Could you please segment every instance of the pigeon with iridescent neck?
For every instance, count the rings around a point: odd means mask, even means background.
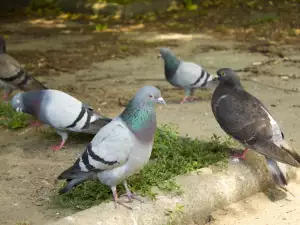
[[[171,84],[176,87],[183,88],[185,91],[185,95],[181,102],[179,103],[183,103],[194,99],[193,94],[194,90],[198,88],[207,88],[211,89],[215,88],[219,81],[213,79],[213,76],[202,68],[200,65],[190,62],[186,62],[182,60],[179,60],[171,50],[167,48],[161,48],[159,56],[164,60],[164,70],[167,81]]]
[[[300,168],[300,154],[288,144],[284,138],[283,133],[278,124],[272,116],[268,109],[264,105],[261,101],[246,91],[242,85],[239,78],[231,68],[223,68],[217,71],[218,79],[220,83],[213,93],[211,104],[212,110],[217,121],[223,130],[228,134],[245,146],[245,151],[239,156],[235,156],[238,158],[244,159],[248,149],[252,149],[265,156],[269,171],[275,183],[284,189],[288,182],[286,176],[285,164]]]
[[[26,70],[22,68],[18,61],[6,53],[6,45],[4,40],[1,36],[0,38],[0,88],[4,89],[4,94],[2,98],[4,100],[6,100],[10,93],[14,90],[19,89],[24,91],[28,91],[39,90],[47,89],[48,88],[36,79],[28,74]]]
[[[132,202],[132,199],[141,200],[138,196],[134,195],[130,190],[125,179],[139,172],[149,160],[151,154],[156,128],[156,120],[155,103],[165,104],[160,92],[157,88],[150,86],[143,86],[130,101],[124,111],[98,132],[91,142],[87,146],[80,158],[74,164],[74,165],[62,173],[57,179],[67,179],[67,185],[59,191],[60,194],[68,192],[75,186],[87,180],[98,180],[111,188],[116,206],[119,204],[131,209],[119,198],[116,190],[116,186],[121,183],[125,186],[127,198]]]
[[[100,129],[111,121],[111,119],[100,115],[94,111],[91,107],[83,103],[77,99],[61,91],[49,89],[45,90],[20,93],[16,94],[12,99],[11,103],[13,108],[17,111],[29,114],[37,118],[38,120],[55,128],[57,133],[63,138],[59,145],[53,147],[54,151],[60,150],[64,145],[68,137],[67,131],[70,131],[83,133],[96,134]]]

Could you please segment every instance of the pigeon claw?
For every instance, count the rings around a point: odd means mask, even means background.
[[[237,154],[237,153],[231,156],[232,157],[234,161],[245,160],[247,152],[250,150],[246,149],[245,149],[242,154]]]
[[[130,192],[131,193],[127,193],[120,196],[127,196],[127,197],[129,201],[129,202],[133,202],[133,200],[136,200],[142,203],[144,203],[144,200],[139,196]]]
[[[3,101],[7,101],[8,99],[8,94],[3,94],[2,98],[0,99]]]
[[[124,201],[120,199],[117,199],[114,201],[115,205],[115,209],[117,209],[117,206],[118,204],[125,207],[126,208],[130,210],[132,210],[132,207],[131,207],[127,205],[126,205]]]
[[[61,150],[62,146],[61,148],[60,145],[56,145],[52,147],[53,151],[57,151]]]
[[[186,102],[191,102],[197,99],[197,97],[189,96],[185,96],[180,102],[180,104],[182,104]]]
[[[65,141],[61,141],[60,145],[57,145],[52,147],[53,151],[58,151],[62,149],[65,143]]]
[[[31,120],[30,125],[34,127],[38,127],[42,125],[43,124],[38,121],[32,121]]]

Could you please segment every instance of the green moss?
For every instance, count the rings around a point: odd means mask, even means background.
[[[154,198],[156,194],[151,191],[153,186],[158,186],[161,190],[170,191],[176,194],[180,194],[180,188],[174,181],[175,176],[205,167],[218,162],[224,160],[228,157],[228,153],[229,143],[228,141],[222,142],[217,136],[213,136],[210,140],[205,141],[179,136],[175,128],[168,125],[159,127],[156,133],[151,159],[148,164],[144,167],[140,173],[129,178],[128,182],[131,186],[131,190],[139,194]],[[55,207],[61,207],[77,209],[84,209],[108,200],[113,198],[109,187],[103,185],[97,181],[90,181],[78,186],[69,193],[59,196],[54,196],[53,201]],[[118,188],[119,193],[125,192],[121,184]]]
[[[5,102],[0,102],[0,125],[1,125],[10,129],[14,129],[26,127],[28,124],[30,116],[27,116],[29,115],[23,113],[17,112],[13,109],[9,103]]]

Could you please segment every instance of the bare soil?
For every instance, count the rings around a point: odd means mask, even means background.
[[[239,70],[247,89],[265,102],[279,122],[293,146],[300,149],[299,135],[300,93],[300,42],[290,44],[241,42],[221,39],[201,33],[174,33],[138,30],[139,27],[127,25],[122,32],[116,31],[95,32],[87,25],[73,22],[49,21],[39,19],[14,23],[5,23],[0,26],[0,33],[7,36],[7,50],[41,81],[51,88],[62,90],[88,103],[104,115],[114,117],[120,112],[137,89],[145,85],[153,85],[159,87],[168,105],[157,109],[159,123],[173,123],[178,125],[180,133],[200,138],[209,138],[213,133],[224,135],[212,116],[209,101],[211,93],[207,91],[197,91],[202,100],[179,106],[178,102],[183,95],[183,91],[173,88],[164,79],[162,62],[156,58],[160,46],[170,46],[180,58],[199,63],[212,73],[222,67],[230,67]],[[0,155],[0,202],[0,224],[9,225],[28,221],[30,225],[39,225],[71,213],[70,210],[49,208],[49,197],[57,193],[58,186],[56,178],[66,167],[70,166],[83,150],[87,138],[69,138],[66,148],[58,152],[52,152],[50,146],[59,142],[60,138],[49,134],[47,127],[37,128],[30,127],[15,131],[0,129],[1,150]],[[289,224],[282,221],[282,225]]]

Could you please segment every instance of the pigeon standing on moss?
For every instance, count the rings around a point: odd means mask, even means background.
[[[156,127],[156,115],[154,106],[156,103],[165,104],[160,92],[157,88],[150,86],[145,86],[136,93],[135,97],[131,99],[126,108],[119,116],[114,119],[96,134],[92,141],[88,144],[82,156],[76,161],[74,165],[59,175],[58,179],[66,179],[67,183],[65,187],[60,190],[60,194],[66,193],[73,187],[87,180],[92,180],[97,179],[102,183],[110,187],[112,191],[116,206],[117,203],[131,209],[130,207],[125,205],[123,201],[119,199],[116,189],[116,185],[123,182],[129,200],[136,199],[141,200],[131,192],[127,186],[126,179],[130,176],[139,172],[148,161],[151,155]]]
[[[220,83],[213,93],[211,104],[212,110],[217,121],[223,130],[246,147],[242,155],[235,156],[244,159],[249,148],[254,150],[265,156],[269,170],[275,183],[284,188],[288,184],[285,172],[279,167],[279,162],[296,167],[300,167],[300,155],[284,140],[284,136],[278,124],[264,105],[260,101],[245,90],[241,83],[239,78],[232,69],[224,68],[217,71],[218,78]]]
[[[64,145],[68,137],[67,131],[80,132],[85,133],[96,134],[100,129],[111,121],[111,119],[104,117],[93,111],[93,108],[86,105],[77,99],[63,92],[56,90],[47,89],[47,90],[34,91],[21,93],[16,94],[11,101],[12,107],[17,111],[29,114],[37,118],[38,120],[55,128],[57,133],[63,138],[60,145],[52,147],[54,151],[60,150]]]
[[[182,88],[185,90],[185,95],[183,99],[182,99],[180,103],[183,103],[190,100],[194,100],[193,94],[194,90],[198,88],[213,88],[216,86],[216,82],[213,78],[213,76],[204,70],[201,66],[191,62],[186,62],[178,59],[170,49],[166,48],[161,48],[159,56],[164,60],[164,70],[165,76],[168,82],[174,86]]]
[[[48,88],[31,76],[26,72],[24,68],[22,68],[18,61],[6,53],[6,45],[4,40],[1,36],[0,39],[0,88],[4,89],[4,94],[2,98],[2,100],[6,100],[10,93],[14,90],[19,89],[24,91],[28,91],[39,90],[47,89]]]

